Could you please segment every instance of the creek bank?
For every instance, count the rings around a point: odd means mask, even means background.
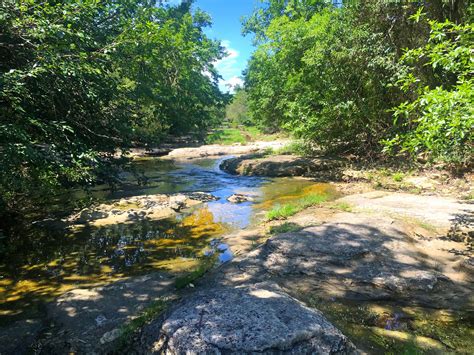
[[[112,203],[101,204],[95,207],[85,209],[67,218],[65,222],[72,224],[79,225],[85,224],[99,226],[110,225],[120,223],[132,223],[141,220],[147,219],[154,220],[169,217],[184,209],[192,207],[202,203],[217,200],[218,198],[208,193],[200,192],[184,193],[169,195],[163,194],[136,196],[121,199]]]
[[[291,155],[272,155],[263,157],[256,155],[246,155],[240,157],[224,160],[220,165],[221,169],[231,174],[238,175],[277,177],[287,177],[296,176],[311,177],[316,176],[321,177],[321,175],[333,176],[344,164],[344,160],[326,158],[322,157],[318,158],[307,158]]]
[[[214,314],[203,313],[199,316],[199,309],[207,310],[229,304],[236,310],[232,313],[226,310],[226,318],[238,319],[242,311],[232,300],[233,293],[261,283],[275,283],[286,293],[298,299],[319,299],[327,303],[351,302],[357,305],[356,310],[366,305],[410,307],[454,313],[470,312],[474,290],[474,270],[468,267],[473,253],[466,244],[446,237],[449,227],[458,219],[467,220],[474,214],[474,205],[435,196],[426,196],[421,199],[417,196],[387,192],[369,192],[336,200],[333,204],[351,203],[352,212],[342,212],[324,207],[313,207],[299,213],[285,222],[296,227],[303,221],[306,225],[289,232],[271,236],[262,245],[199,281],[197,294],[191,293],[189,302],[179,306],[177,313],[172,313],[153,323],[152,329],[145,327],[140,343],[149,347],[153,344],[182,350],[182,342],[190,337],[203,347],[213,343],[209,340],[222,335],[222,331],[213,328],[210,324],[227,324]],[[424,351],[452,351],[430,333],[431,326],[424,326],[423,331],[414,336],[410,327],[422,323],[416,319],[407,320],[396,313],[384,313],[371,315],[370,326],[361,323],[355,327],[377,337],[382,336],[410,346],[409,339],[413,338],[418,347]],[[178,324],[176,314],[195,314],[189,328]],[[235,332],[240,340],[242,324],[238,322],[223,329],[227,332]],[[200,328],[206,333],[195,337],[200,318],[209,323]],[[216,301],[215,289],[233,290],[223,292],[223,296]],[[368,200],[374,200],[373,209],[367,209],[364,203]],[[349,337],[358,347],[362,339]],[[268,305],[260,304],[260,310],[267,313]],[[405,328],[396,324],[400,323],[411,324]],[[406,202],[397,208],[396,201]],[[415,218],[411,215],[413,211],[418,211]],[[318,309],[318,301],[311,304]],[[332,323],[338,328],[343,323]],[[296,313],[291,312],[292,317],[299,317]],[[360,348],[370,353],[367,348]]]
[[[446,171],[433,169],[429,169],[413,171],[399,170],[387,167],[379,167],[375,168],[354,163],[348,158],[329,157],[325,156],[315,157],[303,157],[295,155],[268,155],[262,154],[249,154],[224,160],[220,165],[221,169],[232,175],[240,175],[270,177],[298,176],[317,179],[319,181],[332,181],[341,183],[341,189],[346,190],[351,194],[356,190],[351,185],[367,184],[370,190],[377,189],[392,191],[405,191],[413,193],[424,193],[445,196],[455,196],[466,199],[470,199],[474,196],[473,173],[466,173],[460,177],[456,177]],[[363,190],[369,190],[361,186]]]
[[[231,145],[221,145],[217,144],[211,145],[205,145],[193,148],[178,148],[171,151],[166,155],[161,158],[163,159],[171,159],[175,160],[186,159],[195,159],[209,157],[215,157],[227,155],[238,155],[256,153],[262,153],[269,150],[277,150],[286,146],[290,142],[287,140],[277,140],[273,141],[259,141],[243,145],[238,143]]]

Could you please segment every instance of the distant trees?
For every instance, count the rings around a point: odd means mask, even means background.
[[[114,178],[114,167],[121,162],[113,157],[117,149],[127,149],[133,144],[157,143],[166,132],[177,133],[205,130],[214,124],[225,105],[225,98],[217,87],[218,75],[212,63],[223,57],[224,50],[219,43],[206,37],[202,29],[210,24],[209,15],[199,11],[192,13],[190,8],[192,1],[186,1],[175,7],[166,6],[151,0],[98,1],[92,0],[75,1],[41,0],[3,0],[0,6],[0,207],[14,208],[35,194],[77,184],[91,184],[98,180],[109,181]]]
[[[231,101],[226,108],[226,117],[231,123],[234,126],[251,124],[252,122],[249,116],[248,99],[247,94],[243,88],[238,87],[235,92]]]
[[[382,151],[395,153],[404,152],[415,156],[423,151],[429,159],[447,161],[463,165],[468,164],[472,156],[472,72],[472,54],[473,48],[471,15],[473,10],[463,1],[450,2],[438,1],[429,2],[423,9],[418,3],[406,3],[379,1],[347,1],[342,8],[335,8],[330,1],[302,0],[268,1],[244,21],[244,32],[254,33],[258,46],[249,63],[246,73],[246,88],[251,116],[259,125],[279,127],[329,150],[354,152],[364,155],[380,155]],[[422,12],[431,22],[422,18]]]

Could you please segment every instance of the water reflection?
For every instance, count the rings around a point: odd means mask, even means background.
[[[201,208],[187,215],[156,221],[142,221],[132,224],[121,224],[98,228],[90,227],[65,235],[62,231],[31,228],[24,229],[25,234],[17,236],[16,240],[22,243],[12,244],[8,252],[2,253],[0,288],[0,315],[20,315],[27,306],[56,296],[74,287],[87,287],[111,282],[132,274],[158,269],[173,272],[186,271],[193,267],[214,238],[225,233],[229,227],[222,223],[215,222],[213,214],[206,208]]]
[[[134,183],[130,173],[121,176],[126,182],[119,190],[111,191],[100,187],[91,192],[95,201],[108,201],[122,197],[148,194],[203,191],[211,193],[221,199],[205,204],[196,210],[171,218],[155,221],[139,221],[129,224],[121,224],[99,227],[85,227],[81,230],[69,231],[47,228],[38,224],[28,224],[16,226],[0,246],[0,314],[4,322],[72,288],[106,284],[131,275],[157,269],[172,272],[188,271],[194,268],[203,254],[211,249],[221,263],[230,261],[234,256],[228,245],[220,242],[218,238],[231,231],[243,229],[257,220],[258,213],[276,204],[296,198],[308,192],[333,193],[329,185],[294,179],[267,179],[259,177],[240,177],[227,174],[218,169],[221,160],[204,159],[177,163],[155,159],[144,159],[135,163],[135,170],[141,173],[147,185]],[[81,191],[62,197],[56,209],[65,208],[84,196]],[[255,201],[236,204],[228,202],[227,198],[236,193],[251,195]]]

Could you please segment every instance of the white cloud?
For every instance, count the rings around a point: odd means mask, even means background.
[[[231,47],[231,43],[227,40],[221,41],[223,47],[225,47],[227,54],[225,57],[219,60],[214,63],[215,67],[223,78],[220,80],[219,85],[222,91],[228,91],[233,92],[236,86],[243,86],[243,80],[239,77],[242,70],[239,63],[238,58],[240,54],[237,50]]]
[[[232,93],[234,92],[237,87],[243,87],[244,83],[243,79],[241,77],[235,76],[227,80],[220,80],[219,85],[222,91],[228,91]]]

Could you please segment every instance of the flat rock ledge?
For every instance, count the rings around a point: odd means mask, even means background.
[[[220,169],[228,173],[236,175],[262,176],[273,177],[280,177],[299,176],[310,177],[330,174],[334,174],[344,165],[344,161],[325,158],[314,158],[310,159],[291,155],[275,155],[264,157],[246,155],[241,157],[233,158],[225,160],[220,164]]]
[[[218,198],[208,193],[200,192],[168,195],[162,194],[138,196],[124,198],[108,204],[102,204],[98,206],[84,209],[64,220],[65,223],[80,225],[86,224],[100,226],[121,223],[128,223],[146,219],[155,220],[169,217],[182,210],[202,203],[217,200]]]
[[[164,322],[155,321],[146,327],[142,334],[142,341],[146,348],[145,353],[186,354],[294,354],[310,353],[317,354],[357,354],[355,346],[318,311],[307,307],[287,294],[275,283],[263,282],[255,284],[236,287],[219,287],[215,289],[195,293],[174,309]]]
[[[189,148],[179,148],[171,151],[162,159],[195,159],[228,155],[238,155],[255,153],[264,152],[268,150],[273,150],[280,149],[287,145],[290,142],[287,140],[276,140],[267,142],[265,141],[252,143],[243,145],[239,143],[231,145],[221,145],[217,144],[211,145],[204,145],[199,147]]]

